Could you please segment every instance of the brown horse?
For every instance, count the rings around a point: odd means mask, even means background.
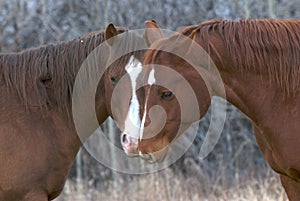
[[[280,174],[281,181],[290,200],[300,201],[300,126],[298,122],[300,118],[300,95],[299,91],[300,85],[300,20],[281,20],[269,19],[255,20],[245,19],[234,21],[221,20],[217,19],[184,28],[180,33],[154,43],[147,52],[144,63],[148,75],[145,79],[150,83],[144,87],[144,96],[140,97],[144,102],[144,130],[138,142],[138,151],[144,157],[155,162],[160,160],[165,156],[160,151],[176,137],[180,124],[190,124],[204,115],[210,105],[212,96],[221,96],[237,107],[252,120],[257,142],[264,156],[272,168]],[[167,78],[166,74],[159,73],[159,66],[165,66],[179,73],[191,86],[195,94],[200,112],[196,111],[190,111],[191,118],[183,115],[176,94],[181,92],[176,89],[180,87],[181,81],[173,81],[173,90],[156,83],[163,83]],[[165,120],[158,115],[151,113],[150,109],[156,105],[163,107],[167,116]],[[209,60],[202,52],[195,52],[194,43],[201,46],[209,56]],[[190,56],[194,58],[193,62],[187,61],[174,51],[185,56]],[[157,130],[157,125],[162,121],[167,123],[155,133],[150,133]],[[212,71],[210,60],[212,60],[218,72]],[[216,83],[218,74],[222,80],[222,84]],[[222,86],[225,91],[222,95]]]
[[[64,42],[53,45],[48,45],[23,51],[19,53],[0,54],[0,90],[1,94],[0,105],[0,201],[42,201],[51,200],[58,196],[63,188],[73,161],[82,143],[76,131],[72,116],[72,94],[75,78],[81,66],[90,53],[101,44],[107,45],[108,53],[100,52],[96,67],[104,71],[108,62],[109,66],[97,85],[97,90],[95,96],[95,108],[97,119],[100,125],[111,113],[110,104],[113,90],[120,78],[126,74],[126,68],[134,68],[136,64],[139,64],[143,56],[142,51],[130,52],[109,63],[116,50],[127,52],[126,48],[134,49],[134,46],[147,46],[143,37],[134,33],[120,37],[129,31],[122,28],[116,28],[111,24],[103,31],[91,33],[68,42]],[[121,111],[115,108],[115,113],[120,115],[114,117],[120,126],[124,123],[129,104],[121,100],[117,105]],[[130,81],[125,89],[131,91]],[[93,133],[86,133],[86,138]],[[97,126],[89,129],[95,130]],[[137,62],[132,63],[133,59]]]

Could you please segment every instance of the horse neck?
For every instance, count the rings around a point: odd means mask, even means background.
[[[269,117],[264,116],[272,111],[275,112],[277,108],[283,108],[276,106],[284,99],[281,99],[282,95],[278,90],[278,86],[270,81],[267,77],[267,75],[254,70],[247,69],[243,70],[237,70],[240,68],[234,67],[235,63],[234,58],[236,57],[228,55],[228,53],[224,44],[220,43],[214,43],[215,47],[219,49],[225,51],[219,51],[217,55],[212,52],[211,56],[219,72],[223,82],[225,91],[225,98],[222,93],[217,93],[223,89],[218,88],[213,91],[217,91],[216,95],[224,98],[236,107],[253,121],[255,122],[259,122]],[[277,96],[276,100],[273,99]],[[242,61],[245,58],[241,58]]]
[[[292,20],[243,20],[236,22],[225,22],[211,27],[202,37],[208,41],[211,48],[211,56],[215,63],[219,71],[224,82],[227,97],[226,98],[251,118],[262,116],[266,113],[275,112],[271,107],[275,108],[279,112],[283,113],[287,104],[287,100],[291,101],[296,99],[300,84],[299,73],[300,62],[299,58],[300,54],[300,48],[299,44],[300,38],[300,21]],[[298,105],[297,101],[294,105]]]
[[[61,115],[66,119],[68,123],[73,122],[71,113],[72,109],[71,102],[73,88],[76,76],[82,64],[89,54],[104,40],[103,35],[92,34],[71,41],[48,45],[30,49],[19,53],[3,54],[0,55],[0,77],[6,82],[7,86],[16,91],[22,103],[26,108],[30,108],[30,94],[34,94],[35,100],[41,108],[41,112],[45,107],[60,111]],[[34,92],[28,88],[28,84],[33,86]],[[26,80],[26,87],[24,84]]]

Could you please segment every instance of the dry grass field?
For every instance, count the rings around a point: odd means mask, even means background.
[[[153,201],[157,200],[166,201],[287,201],[286,195],[280,184],[279,177],[269,169],[263,169],[264,175],[258,176],[255,169],[247,175],[235,175],[235,178],[227,178],[223,173],[227,171],[220,167],[216,174],[212,175],[207,174],[207,170],[196,170],[188,176],[177,174],[171,169],[167,169],[157,173],[139,176],[134,177],[131,181],[127,182],[120,180],[116,182],[107,182],[107,190],[98,190],[87,185],[84,186],[85,181],[78,181],[78,183],[73,181],[68,181],[63,193],[56,201],[137,201]],[[227,184],[229,179],[232,180],[230,185]]]

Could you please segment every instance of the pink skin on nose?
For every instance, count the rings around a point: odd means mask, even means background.
[[[138,148],[137,143],[137,138],[136,140],[128,135],[128,134],[123,133],[121,136],[121,140],[122,146],[127,155],[134,155],[138,154],[137,149]]]

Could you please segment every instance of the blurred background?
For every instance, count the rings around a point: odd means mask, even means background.
[[[172,200],[218,201],[227,200],[278,201],[287,199],[278,177],[267,165],[258,148],[252,130],[251,122],[233,106],[228,103],[228,112],[224,130],[218,143],[212,152],[203,160],[199,160],[199,150],[210,121],[209,112],[201,122],[197,137],[188,152],[169,168],[156,173],[144,175],[132,175],[116,172],[98,163],[82,148],[72,168],[64,191],[55,201],[84,200],[88,201],[105,200],[111,201],[138,200]],[[242,18],[275,18],[282,19],[293,18],[300,19],[300,0],[294,0],[167,0],[54,0],[0,0],[0,49],[2,53],[19,51],[44,44],[70,40],[91,31],[104,29],[109,22],[131,29],[144,27],[144,20],[155,19],[163,29],[177,30],[188,25],[199,23],[212,18],[237,19]],[[102,127],[109,134],[111,139],[119,140],[119,131],[109,119]]]

